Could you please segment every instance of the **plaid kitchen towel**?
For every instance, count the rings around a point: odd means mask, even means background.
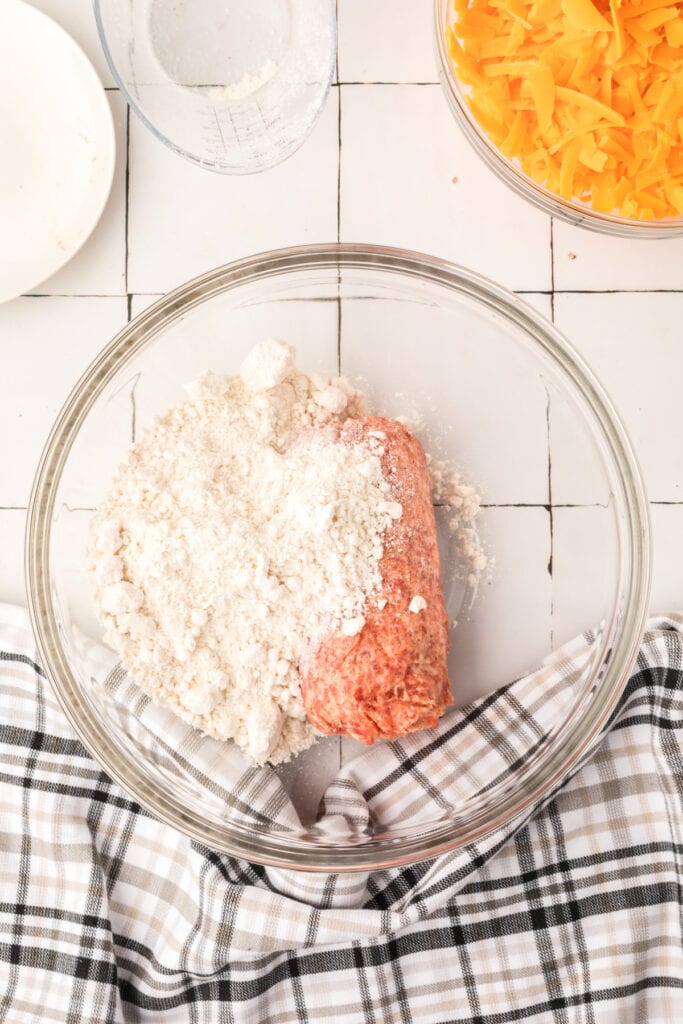
[[[505,1024],[510,1021],[595,1022],[676,1022],[683,1019],[683,615],[651,621],[633,675],[605,734],[542,803],[480,843],[428,862],[367,875],[321,876],[269,870],[214,853],[156,820],[127,797],[88,756],[64,718],[43,676],[24,614],[5,605],[0,616],[0,1021],[8,1024],[118,1022],[286,1024],[321,1021],[366,1024]],[[382,822],[399,800],[402,814],[418,821],[426,802],[436,806],[454,774],[464,793],[510,764],[544,731],[549,708],[562,707],[580,673],[591,639],[580,637],[534,674],[459,712],[450,712],[433,733],[371,750],[345,769],[327,792],[320,828],[355,827],[366,815]],[[273,780],[260,810],[279,822],[294,821],[295,813]]]

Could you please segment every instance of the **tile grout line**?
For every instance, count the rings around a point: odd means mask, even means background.
[[[340,82],[337,95],[338,105],[338,158],[337,181],[337,242],[340,242],[341,206],[341,132],[342,128],[341,123],[341,91]],[[339,68],[339,34],[338,30],[339,14],[339,0],[336,0],[336,20],[337,24],[336,43],[336,57],[337,73]]]
[[[346,80],[341,80],[336,83],[340,86],[372,87],[375,86],[392,86],[425,87],[440,87],[440,81],[368,81]]]
[[[129,287],[129,251],[130,187],[130,107],[127,103],[126,110],[126,157],[125,180],[125,203],[124,212],[125,234],[125,264],[124,271],[125,275],[126,307],[127,322],[130,323],[132,316],[132,305],[133,295]],[[136,401],[135,394],[137,378],[130,391],[131,411],[131,441],[135,444],[136,436]]]
[[[552,298],[558,296],[584,295],[588,296],[601,295],[648,295],[652,294],[675,295],[683,295],[683,289],[642,289],[626,288],[604,289],[569,289],[557,288],[553,290],[538,288],[508,289],[517,296],[532,296],[537,295],[548,296],[552,302]],[[58,298],[119,298],[124,297],[128,294],[132,296],[147,296],[158,298],[163,296],[164,292],[154,292],[134,291],[129,293],[125,292],[114,293],[60,292],[42,293],[36,292],[24,293],[21,297],[27,299]],[[305,301],[335,301],[331,299],[320,298]],[[284,301],[304,301],[299,299],[283,300]],[[371,296],[362,296],[367,300],[371,300]]]
[[[548,494],[549,538],[550,546],[548,568],[550,579],[550,648],[554,651],[554,578],[553,574],[554,550],[554,515],[552,499],[552,463],[550,417],[550,394],[546,387],[547,404],[546,409],[546,423],[548,443]]]
[[[336,42],[336,52],[335,56],[336,66],[338,113],[338,157],[337,180],[337,242],[340,243],[341,231],[341,153],[342,137],[341,111],[342,91],[340,83],[339,62],[339,0],[335,0]],[[338,375],[341,375],[341,326],[342,314],[341,291],[341,275],[338,269],[337,282],[337,363]],[[342,769],[344,765],[344,752],[342,736],[337,741],[338,745],[337,749],[338,769]]]
[[[635,288],[571,289],[558,288],[554,290],[554,294],[561,295],[609,295],[613,294],[617,295],[630,294],[683,294],[683,289],[667,288]]]
[[[547,446],[548,454],[548,491],[549,539],[550,547],[548,569],[550,577],[550,650],[554,650],[554,582],[553,571],[554,549],[554,516],[552,502],[552,459],[550,413],[550,392],[546,386],[546,397],[547,401],[546,410]],[[555,325],[555,288],[554,219],[551,215],[549,228],[550,270],[550,304],[551,322]]]
[[[342,91],[339,87],[337,96],[338,106],[338,157],[337,180],[337,243],[341,242],[341,173],[342,151]],[[342,369],[342,356],[341,352],[342,336],[342,312],[341,289],[341,275],[338,270],[337,281],[337,372],[341,377]],[[337,50],[338,48],[338,34],[337,36]],[[338,0],[337,1],[337,12],[338,10]]]
[[[127,103],[126,108],[126,115],[125,174],[124,217],[124,282],[126,294],[130,295],[129,286],[129,201],[130,177],[130,107]]]
[[[338,57],[336,57],[335,62],[337,66],[337,74],[335,79],[329,85],[334,88],[344,85],[359,86],[405,86],[410,87],[414,86],[418,87],[435,86],[440,87],[440,82],[437,80],[421,80],[417,81],[409,80],[340,80],[338,72]],[[206,88],[221,88],[222,84],[218,82],[207,82],[199,84],[199,87]],[[120,92],[119,86],[103,86],[104,92]],[[337,42],[337,53],[338,51],[338,40]],[[192,87],[197,87],[196,83]]]
[[[335,0],[335,81],[334,85],[339,86],[340,82],[339,63],[339,0]]]
[[[516,502],[481,502],[479,508],[485,510],[499,509],[544,510],[550,512],[556,510],[567,510],[608,509],[609,505],[598,502],[588,503]],[[663,507],[683,507],[683,499],[679,500],[650,500],[646,503],[650,506]],[[447,503],[437,501],[432,503],[434,508],[448,508]]]
[[[556,509],[575,510],[582,510],[600,508],[605,509],[609,506],[598,503],[559,503],[555,504],[543,503],[482,503],[479,508],[488,510],[495,509],[543,509],[549,512]],[[648,506],[659,507],[683,507],[683,499],[679,501],[673,500],[648,500]],[[0,512],[9,511],[27,511],[29,506],[17,505],[0,505]],[[68,511],[94,511],[94,508],[83,506],[75,506]],[[435,502],[434,507],[448,507]]]
[[[38,299],[46,298],[51,299],[57,298],[100,299],[120,299],[125,296],[125,292],[112,293],[95,293],[73,292],[61,292],[56,293],[26,293],[21,298]]]
[[[554,219],[551,215],[550,220],[550,286],[551,284],[550,295],[551,319],[554,325],[555,321],[555,263],[554,246],[555,242],[554,237]]]
[[[485,503],[483,502],[478,506],[483,509],[505,508],[520,509],[544,509],[549,512],[551,508],[556,509],[577,509],[598,508],[607,509],[608,505],[596,502],[594,503],[553,503],[547,502],[541,503],[527,502],[515,502]],[[437,502],[437,507],[440,507]]]

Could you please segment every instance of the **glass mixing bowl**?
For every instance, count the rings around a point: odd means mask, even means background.
[[[551,216],[555,216],[571,224],[606,234],[644,239],[669,238],[683,234],[683,217],[649,221],[642,221],[624,218],[617,213],[600,213],[579,200],[567,200],[546,188],[524,173],[516,160],[508,158],[499,150],[471,112],[466,101],[467,89],[458,79],[446,46],[446,27],[453,21],[453,0],[434,0],[435,41],[438,56],[439,76],[450,108],[460,128],[481,159],[503,182],[519,195]]]
[[[635,656],[649,599],[649,555],[647,509],[638,469],[622,427],[599,385],[554,327],[520,299],[471,272],[430,256],[369,246],[323,245],[270,252],[227,265],[183,285],[141,313],[107,346],[77,384],[54,425],[35,478],[27,536],[27,571],[32,621],[42,662],[63,708],[84,743],[112,778],[157,816],[213,848],[258,862],[311,870],[350,870],[410,862],[468,843],[514,816],[566,772],[614,708]],[[269,335],[294,342],[302,369],[344,374],[361,382],[379,412],[421,416],[419,435],[428,451],[451,462],[483,495],[480,533],[496,564],[482,579],[476,600],[464,587],[446,586],[449,620],[460,620],[452,638],[451,677],[458,706],[534,668],[552,650],[584,629],[593,628],[595,637],[574,706],[536,748],[520,758],[510,775],[434,821],[369,828],[341,839],[316,827],[312,807],[343,758],[356,756],[356,745],[330,736],[277,771],[302,819],[282,831],[264,828],[197,781],[191,758],[208,751],[216,764],[225,758],[251,781],[273,784],[273,768],[251,768],[231,744],[219,744],[193,731],[192,755],[181,757],[122,704],[113,704],[101,677],[117,660],[101,646],[102,629],[93,615],[85,553],[88,522],[132,440],[184,392],[184,385],[206,369],[235,374],[248,348]],[[442,556],[448,579],[454,558],[441,528]]]

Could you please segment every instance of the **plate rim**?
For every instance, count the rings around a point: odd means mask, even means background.
[[[97,116],[106,140],[100,155],[103,165],[101,195],[92,215],[84,223],[84,227],[76,244],[66,248],[48,274],[41,274],[17,292],[15,284],[5,291],[0,274],[0,305],[28,293],[62,269],[80,250],[90,237],[101,218],[110,196],[115,172],[117,151],[113,115],[106,96],[106,91],[92,62],[83,49],[70,33],[51,17],[25,0],[3,0],[0,20],[5,14],[12,18],[18,14],[20,19],[27,18],[43,25],[59,42],[59,53],[71,52],[81,67],[88,88],[93,95],[97,94],[100,112]]]

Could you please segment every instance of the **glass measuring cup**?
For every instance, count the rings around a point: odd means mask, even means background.
[[[207,168],[224,173],[250,173],[271,167],[294,153],[308,136],[324,105],[334,67],[336,48],[335,0],[185,0],[94,0],[95,15],[103,48],[113,74],[133,110],[156,136],[177,153]]]

